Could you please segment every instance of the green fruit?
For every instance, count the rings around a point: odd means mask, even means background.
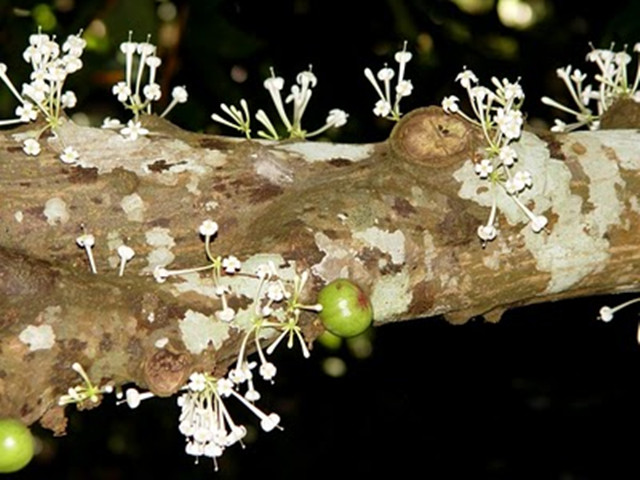
[[[32,436],[28,427],[18,420],[10,418],[0,419],[0,473],[9,473],[18,471],[28,464],[33,456],[34,450],[34,444]]]
[[[347,279],[337,279],[323,287],[318,295],[318,302],[322,307],[319,316],[326,329],[332,333],[341,337],[349,337],[357,335],[363,332],[370,326],[373,316],[372,306],[367,296],[359,286]]]

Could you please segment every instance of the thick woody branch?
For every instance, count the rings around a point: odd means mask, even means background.
[[[251,266],[271,259],[283,270],[312,273],[306,294],[311,303],[322,285],[337,277],[350,277],[364,287],[372,299],[376,324],[441,315],[456,323],[480,314],[494,321],[509,307],[564,298],[637,289],[640,266],[640,209],[637,194],[640,183],[640,135],[634,130],[618,130],[557,135],[525,133],[517,146],[519,163],[533,174],[534,186],[520,198],[532,209],[550,219],[546,231],[534,233],[522,212],[506,194],[499,197],[498,237],[483,248],[476,231],[489,215],[490,195],[470,160],[481,146],[477,131],[435,107],[413,111],[396,126],[388,142],[376,144],[276,143],[228,139],[184,132],[155,118],[146,119],[151,136],[131,142],[110,131],[64,124],[38,158],[25,157],[20,146],[25,130],[0,135],[2,202],[0,218],[0,415],[21,416],[28,424],[38,420],[58,433],[64,432],[64,414],[56,402],[78,379],[70,364],[80,362],[96,384],[122,385],[131,381],[160,395],[174,394],[194,369],[224,372],[236,353],[242,329],[214,320],[220,305],[210,294],[209,278],[193,274],[158,284],[152,276],[155,265],[177,268],[204,265],[203,242],[196,229],[204,219],[213,218],[221,228],[212,246],[216,253],[236,256]],[[86,254],[75,242],[84,231],[97,239],[92,251],[98,274],[91,274]],[[68,166],[56,159],[64,145],[74,145],[80,153],[80,165]],[[137,252],[120,278],[117,248],[124,243]],[[315,317],[307,316],[305,333],[310,341],[322,330]],[[203,332],[181,328],[182,321],[205,318]],[[240,289],[233,308],[247,306],[251,293]],[[202,339],[209,347],[196,350],[192,336]]]

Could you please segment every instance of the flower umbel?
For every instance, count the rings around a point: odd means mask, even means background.
[[[640,85],[640,62],[637,62],[635,77],[631,83],[628,73],[628,66],[631,62],[631,57],[625,49],[615,52],[613,43],[609,49],[599,49],[593,48],[586,57],[587,61],[595,64],[599,71],[592,77],[596,84],[586,83],[587,74],[570,65],[556,70],[557,75],[565,84],[576,107],[572,108],[546,96],[542,97],[541,101],[546,105],[556,108],[575,117],[575,121],[568,124],[557,118],[551,130],[557,132],[568,132],[585,126],[591,130],[597,130],[600,126],[600,120],[604,112],[610,108],[619,98],[630,98],[637,102],[640,101],[640,93],[637,89]],[[640,56],[640,43],[635,43],[633,51]],[[590,106],[595,102],[595,107]]]
[[[217,378],[209,374],[196,372],[191,375],[185,391],[178,399],[178,404],[182,410],[179,419],[179,430],[186,438],[186,453],[196,457],[196,461],[202,456],[212,458],[217,471],[217,458],[221,456],[226,448],[236,443],[242,444],[242,439],[246,436],[247,430],[243,425],[238,425],[232,418],[224,402],[228,397],[234,397],[260,419],[262,429],[267,432],[279,427],[280,417],[274,413],[269,414],[265,413],[244,397],[235,391],[233,382],[226,378]]]
[[[275,71],[271,68],[271,76],[264,81],[264,86],[269,93],[281,121],[288,133],[289,138],[303,139],[318,135],[333,127],[337,128],[342,126],[346,123],[348,114],[340,109],[331,109],[323,126],[315,130],[308,132],[302,128],[302,118],[305,112],[312,94],[312,89],[317,85],[317,79],[310,66],[308,70],[299,73],[296,78],[296,84],[291,87],[291,92],[283,102],[281,92],[284,87],[284,78],[275,76]],[[257,110],[256,119],[265,127],[266,131],[262,130],[258,131],[258,136],[268,139],[276,140],[280,138],[271,121],[263,110]],[[293,111],[291,119],[287,114],[284,107],[285,103],[293,103]]]
[[[476,75],[465,67],[456,79],[467,92],[473,115],[469,116],[459,108],[457,96],[449,96],[443,99],[442,108],[446,113],[458,115],[481,129],[486,146],[479,158],[474,159],[474,169],[480,179],[488,181],[492,198],[492,205],[487,223],[479,226],[477,233],[483,244],[496,238],[498,232],[495,225],[497,209],[497,196],[501,191],[509,196],[524,213],[532,230],[537,233],[543,230],[547,223],[546,217],[534,214],[518,197],[524,191],[534,185],[531,173],[525,170],[514,171],[514,165],[517,160],[517,152],[510,144],[519,139],[524,121],[521,109],[524,99],[524,93],[518,81],[513,83],[506,79],[501,80],[493,76],[491,80],[495,90],[479,85]]]
[[[412,59],[412,54],[406,51],[407,43],[405,40],[402,50],[396,52],[394,58],[398,65],[398,70],[397,81],[394,88],[395,97],[392,101],[391,86],[391,81],[396,75],[395,71],[386,65],[374,76],[371,69],[365,67],[364,74],[377,92],[379,99],[376,103],[373,111],[375,115],[396,121],[400,119],[402,114],[400,110],[400,101],[412,93],[413,87],[411,80],[405,79],[405,74],[406,64]],[[382,89],[378,83],[378,79],[382,84]]]
[[[31,138],[25,141],[23,149],[27,155],[36,156],[41,151],[37,141],[46,130],[50,130],[55,134],[59,134],[58,128],[63,120],[63,111],[68,108],[73,108],[77,102],[75,94],[71,91],[64,88],[67,76],[81,69],[83,65],[81,58],[86,44],[80,33],[76,35],[69,35],[62,45],[58,44],[55,38],[43,33],[39,29],[38,33],[30,35],[28,47],[23,52],[23,58],[31,67],[30,82],[22,84],[21,91],[16,88],[7,75],[7,66],[0,62],[0,79],[10,91],[20,104],[15,110],[16,118],[0,121],[0,126],[35,121],[40,115],[45,119],[46,125]],[[64,153],[59,157],[63,162],[67,158]]]
[[[125,108],[133,113],[133,117],[128,123],[126,127],[122,128],[121,133],[126,139],[135,140],[139,137],[147,134],[148,130],[142,127],[140,121],[140,114],[152,114],[152,104],[162,98],[162,90],[156,78],[158,69],[162,63],[161,58],[157,56],[155,44],[150,43],[150,37],[144,42],[132,42],[132,32],[129,32],[129,39],[120,44],[120,51],[124,55],[125,71],[125,79],[116,83],[112,88],[112,93]],[[165,117],[177,104],[186,102],[188,98],[187,89],[183,86],[177,86],[172,89],[172,99],[160,116]]]

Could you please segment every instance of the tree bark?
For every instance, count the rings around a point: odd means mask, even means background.
[[[79,361],[94,383],[118,386],[132,382],[161,396],[177,392],[193,370],[224,372],[236,356],[243,329],[213,319],[220,306],[205,275],[191,274],[156,283],[152,274],[156,265],[180,268],[207,264],[198,227],[208,217],[221,226],[211,248],[218,254],[238,256],[248,269],[270,259],[285,272],[309,270],[311,276],[303,295],[311,304],[322,285],[337,277],[349,277],[366,289],[373,303],[375,324],[441,315],[458,324],[478,314],[493,322],[510,307],[580,296],[637,290],[640,267],[640,154],[640,136],[635,129],[559,134],[525,132],[516,146],[519,166],[532,173],[534,184],[520,197],[532,210],[550,219],[545,232],[533,233],[524,214],[506,194],[498,197],[498,237],[484,247],[475,232],[488,219],[491,200],[486,184],[475,174],[471,159],[482,145],[476,129],[432,106],[406,115],[385,143],[349,145],[306,142],[267,142],[225,138],[185,132],[152,116],[145,119],[150,135],[130,142],[111,131],[64,123],[37,158],[25,156],[20,141],[31,131],[24,128],[0,134],[1,229],[0,238],[0,416],[20,417],[28,424],[38,420],[59,434],[65,430],[64,412],[56,400],[79,380],[71,365]],[[195,349],[180,323],[188,318],[209,318],[206,350]],[[84,232],[94,234],[97,275],[90,272],[87,254],[75,241]],[[120,278],[117,247],[125,242],[137,252]],[[322,330],[317,318],[308,313],[303,319],[305,336],[311,343]],[[81,153],[78,166],[61,164],[57,155],[69,144]],[[231,302],[234,309],[245,308],[251,293],[238,284]]]

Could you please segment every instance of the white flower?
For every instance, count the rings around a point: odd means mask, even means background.
[[[532,230],[536,233],[538,233],[543,230],[546,226],[548,222],[548,220],[545,216],[541,215],[537,215],[532,218],[530,224]]]
[[[559,119],[555,119],[554,121],[554,125],[555,126],[551,127],[551,131],[557,133],[561,133],[565,132],[567,128],[567,124]]]
[[[275,414],[276,413],[272,413],[262,418],[261,423],[261,427],[265,432],[269,432],[275,428],[279,425],[280,419],[279,415]]]
[[[65,91],[67,92],[63,93],[60,99],[62,107],[65,108],[72,108],[76,106],[77,100],[75,93],[72,91]]]
[[[160,86],[156,83],[152,83],[146,85],[143,89],[143,93],[146,98],[151,101],[158,101],[161,97],[161,91]]]
[[[496,238],[497,234],[496,228],[492,225],[480,225],[478,228],[477,233],[481,240],[485,242],[490,241]]]
[[[138,407],[142,401],[155,396],[152,392],[146,392],[140,393],[137,389],[133,388],[128,388],[125,393],[125,400],[117,403],[126,403],[132,410]]]
[[[126,127],[125,127],[120,130],[120,134],[127,139],[133,141],[137,139],[138,137],[143,136],[149,133],[148,129],[143,128],[140,121],[129,120]]]
[[[280,284],[275,282],[271,283],[267,289],[267,293],[266,294],[268,299],[274,302],[278,302],[283,300],[285,296],[284,292]]]
[[[330,124],[333,127],[341,127],[347,123],[348,114],[344,111],[340,109],[331,109],[326,119],[326,124]]]
[[[504,145],[502,148],[501,146],[498,156],[499,159],[505,166],[510,167],[512,166],[517,158],[517,153],[512,147],[508,145]]]
[[[455,80],[460,82],[463,87],[467,89],[471,88],[471,83],[477,83],[478,79],[472,71],[464,68],[462,72],[458,74]]]
[[[188,389],[194,392],[201,392],[205,390],[206,386],[206,378],[204,374],[195,372],[189,378]]]
[[[210,237],[216,234],[218,230],[218,224],[214,221],[207,219],[202,222],[199,228],[199,233],[205,237]]]
[[[33,105],[32,103],[28,102],[24,102],[23,104],[18,106],[15,111],[15,114],[19,117],[21,121],[27,123],[31,121],[36,120],[38,113],[37,109]]]
[[[73,164],[77,162],[79,155],[75,148],[71,146],[67,146],[60,155],[59,158],[63,163],[68,164]]]
[[[132,92],[129,86],[124,81],[120,81],[112,87],[112,93],[117,96],[118,101],[123,103],[127,101]]]
[[[395,89],[398,96],[403,97],[411,95],[413,88],[413,86],[410,80],[403,80],[397,85]]]
[[[493,171],[493,165],[490,159],[482,159],[481,161],[475,164],[474,168],[476,172],[480,178],[487,178]]]
[[[277,370],[276,366],[273,363],[269,362],[263,362],[259,369],[259,373],[264,380],[271,380],[275,377]]]
[[[113,119],[109,117],[105,117],[101,126],[101,128],[110,129],[121,128],[122,124],[119,119]]]
[[[181,103],[185,103],[188,99],[188,94],[186,88],[183,86],[177,86],[173,88],[172,93],[172,97],[176,102]]]
[[[236,256],[231,255],[222,260],[222,266],[226,273],[231,274],[235,273],[235,272],[240,270],[241,266],[241,263]]]
[[[157,283],[164,283],[169,276],[170,276],[169,272],[164,266],[158,265],[154,268],[153,273],[154,279],[155,279]]]
[[[606,306],[604,306],[600,309],[599,314],[599,319],[600,319],[604,322],[608,322],[612,320],[614,316],[614,309],[611,309],[613,308]]]
[[[32,156],[36,156],[40,153],[41,149],[39,142],[37,140],[32,138],[29,138],[24,141],[23,146],[23,150],[27,155]]]
[[[395,61],[399,63],[407,63],[412,59],[412,55],[411,53],[404,50],[400,51],[398,51],[394,56]],[[405,41],[405,45],[406,47],[406,43]]]
[[[522,124],[523,124],[522,113],[518,110],[506,110],[503,108],[498,108],[494,120],[499,127],[501,131],[508,140],[516,139],[520,136]]]
[[[383,82],[388,82],[393,78],[395,74],[394,70],[388,67],[384,67],[378,71],[377,76],[378,80],[382,81]]]
[[[226,323],[233,321],[235,317],[235,312],[232,308],[228,307],[226,307],[221,310],[216,312],[215,315],[218,319]]]
[[[82,55],[83,51],[86,46],[86,41],[79,35],[69,35],[66,40],[62,46],[62,51],[67,53],[72,56],[78,57]]]
[[[88,258],[90,263],[90,268],[92,273],[97,275],[97,270],[92,251],[92,248],[95,244],[95,237],[91,234],[85,233],[76,238],[76,242],[78,246],[85,249]]]
[[[525,170],[520,171],[516,172],[513,178],[515,183],[519,187],[519,191],[532,186],[532,176],[530,172]]]
[[[458,103],[459,99],[456,95],[450,95],[452,96],[445,97],[442,101],[441,105],[443,109],[446,113],[455,113],[459,111]]]
[[[125,266],[127,261],[131,260],[135,254],[134,250],[129,246],[122,244],[117,249],[117,253],[121,260],[119,272],[119,276],[123,276]]]
[[[228,379],[222,378],[217,381],[216,387],[219,393],[222,397],[226,397],[230,396],[232,392],[234,387],[234,383]]]
[[[388,116],[391,112],[391,105],[388,101],[381,99],[376,102],[376,103],[373,111],[376,116],[384,117]]]

